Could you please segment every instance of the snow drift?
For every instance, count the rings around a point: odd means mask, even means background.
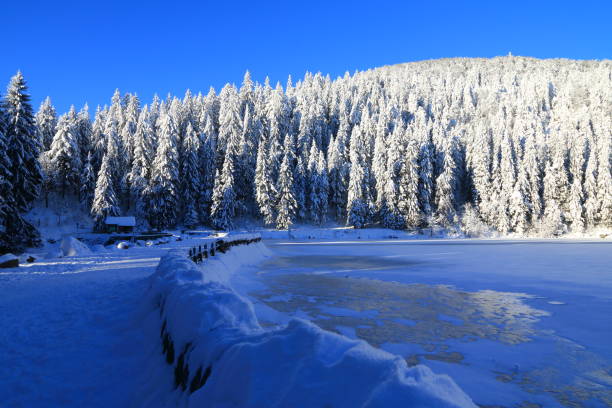
[[[384,407],[404,406],[419,407],[475,407],[468,396],[447,376],[437,375],[425,366],[408,367],[402,358],[374,348],[362,341],[354,340],[323,330],[308,322],[296,319],[282,329],[266,330],[260,326],[250,302],[236,293],[228,283],[229,277],[241,267],[256,263],[268,255],[265,246],[259,243],[234,247],[225,255],[220,254],[198,266],[176,250],[163,257],[151,279],[147,300],[150,316],[159,316],[159,332],[165,361],[171,366],[180,407],[279,407],[283,406]],[[145,395],[144,406],[160,406],[156,395]],[[225,241],[244,237],[224,237]]]
[[[60,247],[63,256],[68,257],[75,256],[90,255],[91,251],[88,246],[72,236],[63,238]]]

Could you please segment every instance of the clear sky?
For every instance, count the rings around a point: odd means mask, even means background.
[[[289,74],[299,80],[307,70],[337,76],[350,72],[391,64],[434,58],[463,56],[484,57],[512,54],[544,58],[559,57],[586,59],[612,58],[612,1],[465,1],[269,1],[141,1],[53,1],[1,0],[0,13],[0,81],[3,85],[20,68],[28,81],[36,110],[44,97],[49,95],[60,112],[74,104],[80,107],[86,100],[92,109],[108,102],[115,88],[125,92],[136,92],[143,102],[149,102],[155,92],[163,96],[169,92],[183,96],[185,89],[207,92],[210,85],[218,89],[226,82],[240,83],[246,69],[250,70],[254,79],[262,82],[267,74],[273,84],[280,80],[284,84]]]

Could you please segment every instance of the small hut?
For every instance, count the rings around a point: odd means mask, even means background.
[[[116,217],[108,216],[105,221],[105,232],[110,233],[130,233],[134,232],[134,228],[136,224],[135,217],[131,216],[121,217]]]

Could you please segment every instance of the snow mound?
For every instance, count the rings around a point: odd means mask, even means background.
[[[251,303],[234,291],[228,283],[228,277],[241,267],[258,262],[268,254],[265,245],[258,243],[233,247],[228,253],[211,258],[200,267],[193,263],[181,253],[174,251],[163,257],[150,281],[149,304],[150,316],[161,316],[160,330],[166,362],[173,365],[174,383],[182,392],[186,407],[251,406],[282,407],[286,406],[383,407],[407,406],[416,407],[475,407],[468,396],[447,376],[435,374],[425,366],[408,367],[404,359],[373,347],[364,342],[328,332],[309,322],[296,319],[283,328],[268,331],[259,325]],[[152,386],[143,405],[154,405],[161,387]],[[225,241],[239,238],[227,237]]]
[[[120,241],[116,246],[117,249],[128,249],[130,248],[130,244],[129,243],[125,241]]]
[[[77,239],[73,237],[66,237],[62,239],[60,247],[62,255],[67,257],[76,256],[89,255],[92,253],[88,246]]]
[[[15,267],[19,266],[19,258],[13,254],[11,253],[7,253],[1,256],[0,257],[0,267],[4,268]]]

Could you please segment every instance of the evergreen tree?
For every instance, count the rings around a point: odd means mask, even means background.
[[[76,126],[74,119],[74,115],[67,114],[62,116],[58,122],[57,131],[53,139],[48,155],[51,170],[55,178],[55,186],[61,193],[63,198],[66,193],[73,194],[78,194],[80,191],[79,187],[82,175],[82,166]]]
[[[421,224],[422,218],[421,210],[419,204],[419,170],[418,166],[419,154],[419,148],[418,143],[414,140],[409,141],[405,150],[405,159],[400,169],[399,181],[398,209],[401,214],[406,227],[411,228],[417,227]]]
[[[38,160],[40,147],[26,83],[21,72],[18,72],[11,80],[2,104],[5,120],[6,153],[10,163],[10,181],[12,188],[12,195],[17,206],[17,212],[28,211],[33,200],[37,198],[42,182],[42,172]]]
[[[349,178],[348,194],[347,223],[356,228],[363,228],[372,220],[372,196],[370,188],[370,176],[369,169],[367,165],[367,155],[365,143],[366,136],[358,124],[353,128],[350,149],[350,156],[351,166]]]
[[[80,183],[80,193],[79,195],[82,203],[86,209],[90,210],[93,202],[95,192],[96,184],[96,175],[93,169],[91,152],[88,152],[83,168],[83,172]]]
[[[94,218],[95,228],[96,231],[102,231],[107,216],[118,216],[120,212],[119,206],[115,191],[112,170],[112,164],[115,146],[112,139],[108,137],[108,146],[107,151],[102,160],[102,164],[98,173],[91,211],[92,217]]]
[[[275,208],[277,193],[272,177],[272,171],[270,155],[268,153],[266,140],[260,140],[257,156],[257,163],[255,175],[255,197],[258,205],[259,211],[263,218],[265,225],[273,225],[276,219]]]
[[[436,201],[436,219],[439,224],[446,227],[453,225],[456,215],[457,172],[457,167],[454,155],[455,151],[453,145],[450,141],[445,147],[443,154],[443,162],[442,171],[436,180],[436,191],[435,195]]]
[[[184,143],[184,159],[181,173],[183,176],[181,194],[181,198],[183,201],[183,221],[184,225],[190,228],[196,227],[200,219],[198,211],[200,207],[198,200],[200,196],[199,193],[201,186],[199,151],[200,151],[200,140],[198,136],[190,123],[188,123]]]
[[[161,122],[159,140],[154,161],[150,182],[145,193],[147,197],[147,214],[149,225],[159,230],[176,226],[179,200],[179,176],[178,149],[177,145],[178,131],[171,115],[163,112],[160,116]]]
[[[276,218],[276,228],[280,230],[288,230],[293,224],[296,218],[297,212],[297,202],[294,195],[292,183],[293,183],[293,176],[291,167],[289,154],[285,154],[282,162],[280,168],[278,184],[279,194],[278,202],[276,208],[277,217]]]
[[[200,175],[202,183],[200,190],[200,195],[199,199],[200,207],[199,213],[201,223],[209,222],[209,217],[215,181],[216,163],[216,137],[212,120],[209,116],[205,121],[205,125],[201,134],[200,151],[199,155],[201,164],[200,169]]]
[[[54,136],[57,123],[57,116],[56,111],[48,96],[41,105],[38,112],[36,114],[35,119],[38,135],[39,142],[43,152],[49,149]]]
[[[22,217],[22,213],[28,210],[32,202],[38,195],[43,179],[42,171],[38,161],[40,145],[31,106],[26,84],[20,71],[11,80],[7,89],[7,94],[0,105],[0,252],[10,251],[14,250],[18,251],[26,247],[39,246],[41,242],[39,234],[35,227]]]

